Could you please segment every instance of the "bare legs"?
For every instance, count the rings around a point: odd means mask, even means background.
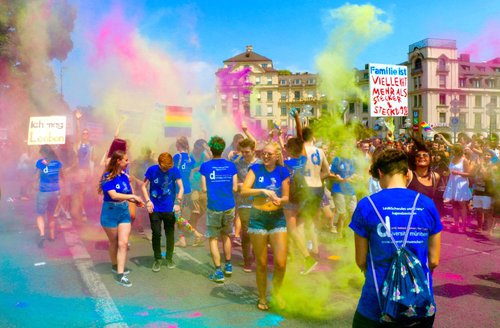
[[[128,241],[131,229],[131,223],[120,223],[117,228],[109,228],[103,227],[104,231],[105,231],[109,241],[109,247],[108,251],[112,265],[117,265],[117,274],[123,274],[125,267],[125,263],[127,259],[128,247]]]

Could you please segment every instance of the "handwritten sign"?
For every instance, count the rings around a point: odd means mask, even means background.
[[[378,117],[408,116],[408,80],[407,67],[405,66],[378,64],[369,64],[370,90],[370,97],[371,117]]]
[[[28,136],[28,145],[58,144],[65,144],[66,130],[67,125],[66,120],[66,116],[46,116],[42,117],[30,117]]]

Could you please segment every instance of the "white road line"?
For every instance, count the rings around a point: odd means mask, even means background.
[[[109,292],[97,273],[95,271],[93,262],[89,254],[75,230],[71,228],[71,229],[63,231],[64,238],[69,248],[82,279],[94,300],[96,311],[102,319],[106,328],[126,328],[128,327],[115,304]]]
[[[445,243],[440,243],[445,246],[450,246],[467,251],[480,254],[491,256],[497,256],[488,252],[481,251],[474,249],[458,245]]]

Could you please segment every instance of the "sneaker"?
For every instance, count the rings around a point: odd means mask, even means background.
[[[301,273],[302,275],[306,275],[313,271],[318,264],[318,262],[312,257],[310,256],[305,259],[305,264],[304,269]]]
[[[338,232],[336,227],[334,226],[333,225],[330,229],[330,233],[337,234]]]
[[[46,236],[41,236],[40,235],[39,240],[37,244],[39,248],[43,248],[44,247],[45,237]]]
[[[152,271],[155,272],[159,272],[161,268],[161,260],[159,259],[155,259],[152,267]]]
[[[132,285],[131,281],[129,279],[126,275],[121,275],[121,277],[119,277],[120,275],[116,278],[116,283],[122,286],[127,287],[131,287]]]
[[[214,272],[215,273],[210,274],[209,279],[215,282],[220,283],[224,282],[224,273],[219,269]]]
[[[233,268],[231,263],[226,263],[224,271],[224,275],[229,276],[233,275],[232,274]]]
[[[176,268],[176,265],[172,259],[169,260],[169,259],[166,260],[167,268],[172,269]]]
[[[112,273],[117,274],[118,274],[117,269],[117,265],[112,265]],[[130,273],[130,270],[126,267],[125,266],[123,274],[126,275]]]
[[[247,273],[251,273],[252,271],[251,265],[244,265],[243,267],[243,271]]]

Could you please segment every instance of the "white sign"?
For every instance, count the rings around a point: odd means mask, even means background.
[[[28,136],[28,145],[58,144],[65,144],[66,130],[67,125],[66,122],[66,116],[45,116],[41,117],[30,117]]]
[[[407,66],[379,64],[369,64],[370,90],[370,99],[371,117],[378,117],[408,116],[408,81]]]

